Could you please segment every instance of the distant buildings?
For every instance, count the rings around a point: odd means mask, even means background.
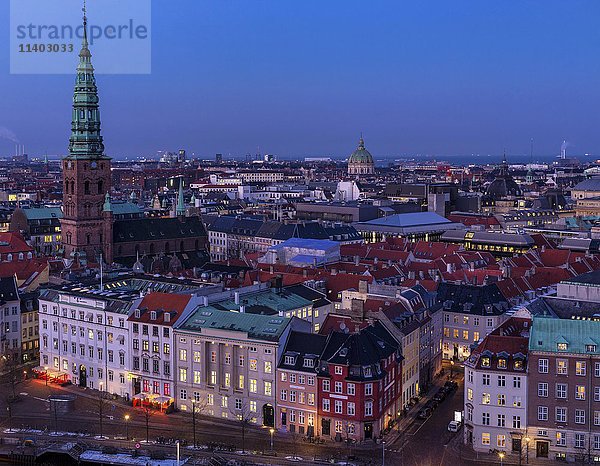
[[[366,175],[375,175],[375,164],[372,156],[368,150],[366,150],[362,136],[360,137],[357,149],[351,154],[348,160],[348,175],[351,176],[358,177]]]

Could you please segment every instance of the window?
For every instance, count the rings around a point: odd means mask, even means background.
[[[516,376],[518,377],[513,377],[513,388],[521,388],[521,377],[520,377]]]
[[[594,434],[594,444],[593,448],[596,450],[600,450],[600,435],[596,434]]]
[[[257,380],[255,379],[249,379],[249,391],[252,393],[257,393]]]
[[[280,393],[280,400],[285,401],[287,401],[287,390],[283,389],[282,389]]]
[[[567,421],[567,408],[563,407],[556,407],[555,412],[555,416],[556,422],[561,422],[563,423]]]
[[[548,419],[548,407],[546,406],[538,406],[538,421],[547,421]]]
[[[222,396],[221,401],[221,407],[223,408],[227,408],[228,406],[228,396]]]
[[[556,398],[562,399],[566,399],[567,397],[567,384],[561,383],[557,383],[556,386]]]
[[[548,383],[544,382],[540,382],[539,384],[538,382],[538,397],[548,397]]]
[[[347,394],[352,396],[355,395],[355,384],[353,383],[347,383]]]
[[[585,410],[580,409],[576,409],[575,412],[575,423],[578,424],[585,424]]]
[[[568,344],[563,342],[561,343],[557,343],[557,350],[562,351],[566,351],[568,348]]]
[[[295,390],[291,390],[290,393],[290,402],[296,402],[296,396],[297,392]]]
[[[491,398],[489,393],[483,393],[482,396],[482,404],[490,404],[490,400]]]
[[[343,370],[342,366],[335,366],[335,370],[334,370],[336,375],[341,375],[343,374]]]
[[[483,413],[482,414],[482,425],[490,426],[490,414],[485,412]]]
[[[253,371],[257,371],[257,359],[250,359],[249,362],[249,370]]]
[[[521,407],[522,405],[522,400],[521,396],[513,396],[513,406],[516,407]]]
[[[594,411],[593,415],[594,423],[595,426],[600,426],[600,411]]]
[[[576,375],[579,376],[585,376],[586,374],[586,362],[584,361],[577,361],[576,364]]]
[[[272,394],[272,383],[270,382],[265,381],[264,384],[264,394],[267,396],[271,396]]]
[[[497,435],[497,446],[502,448],[506,446],[506,435],[502,434],[498,434],[500,435]]]
[[[373,414],[373,402],[371,401],[367,401],[365,404],[365,416],[372,416]]]
[[[505,358],[501,358],[497,360],[499,361],[498,362],[497,367],[500,369],[506,369],[507,365],[507,361]]]
[[[490,444],[490,434],[488,433],[482,433],[482,438],[481,442],[483,446],[484,445],[489,446]]]
[[[497,417],[497,426],[500,427],[505,427],[505,415],[503,414],[498,414]]]
[[[210,373],[210,385],[216,385],[217,375],[216,376],[216,371],[212,370]]]
[[[520,429],[521,427],[521,420],[520,416],[513,416],[512,421],[512,428],[515,429]]]
[[[585,435],[581,433],[576,433],[575,436],[575,448],[584,448],[585,444]]]
[[[577,385],[576,387],[575,398],[578,400],[585,400],[585,386],[581,385]]]
[[[186,382],[187,380],[187,369],[185,368],[180,368],[179,371],[179,378],[180,382]]]
[[[201,361],[201,355],[200,351],[194,351],[193,354],[193,361],[196,363],[200,363]]]
[[[498,375],[498,387],[505,387],[506,385],[506,377],[504,375],[500,375],[499,377]]]
[[[566,440],[567,438],[566,433],[562,432],[556,432],[556,445],[559,446],[566,446]]]
[[[323,391],[328,392],[330,391],[330,380],[325,379],[324,381],[323,379]]]
[[[558,359],[560,360],[557,360],[556,373],[559,375],[566,375],[568,370],[568,365],[567,360],[562,359]]]
[[[295,357],[291,356],[285,356],[284,360],[284,364],[287,365],[293,365],[295,360]]]
[[[490,363],[491,362],[489,357],[482,357],[481,362],[482,367],[490,368]]]
[[[539,359],[538,362],[538,372],[541,373],[548,373],[548,359]]]
[[[482,381],[483,385],[490,385],[490,381],[491,377],[489,374],[483,374],[483,378]]]
[[[506,404],[506,395],[504,394],[498,394],[497,399],[498,406],[505,406]]]
[[[473,383],[473,371],[469,370],[468,371],[468,381],[469,383]]]
[[[598,362],[596,362],[594,366],[594,376],[596,377],[600,377],[600,363]]]
[[[373,387],[371,383],[367,383],[369,384],[365,384],[365,395],[367,396],[371,396],[373,393],[372,389]]]
[[[595,388],[594,386],[594,401],[600,401],[600,387],[596,386]]]
[[[336,381],[334,387],[335,394],[336,393],[341,394],[343,391],[343,386],[342,382],[338,381]]]
[[[336,414],[342,414],[343,410],[343,404],[341,400],[335,400],[334,406],[334,410]]]
[[[474,400],[473,399],[473,390],[472,388],[468,388],[467,391],[467,399],[470,401]]]
[[[322,401],[322,405],[323,411],[328,412],[330,411],[330,400],[326,398],[325,397]]]
[[[179,357],[180,361],[187,361],[187,350],[183,349],[180,349],[179,352]]]

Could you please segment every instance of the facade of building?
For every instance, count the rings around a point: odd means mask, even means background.
[[[319,435],[340,440],[348,438],[361,441],[375,438],[396,419],[402,388],[402,360],[400,343],[386,329],[379,321],[354,333],[345,333],[345,327],[339,331],[330,331],[327,344],[321,356],[318,371],[318,416],[320,420]]]
[[[523,449],[526,445],[527,409],[527,358],[531,320],[514,317],[504,322],[501,326],[485,337],[465,362],[464,408],[465,418],[464,441],[476,451],[487,452],[494,449],[519,455],[523,455]]]
[[[0,357],[5,357],[12,360],[21,360],[21,334],[22,330],[21,319],[20,298],[15,279],[14,277],[0,278]]]
[[[253,424],[275,427],[278,384],[276,369],[289,333],[293,330],[310,332],[310,324],[300,319],[260,315],[210,309],[200,306],[178,324],[175,330],[175,349],[177,357],[174,369],[176,390],[175,395],[177,407],[185,412],[195,409],[203,415],[233,419],[242,419]]]
[[[472,346],[476,344],[497,327],[507,318],[506,313],[511,307],[495,284],[479,286],[471,285],[459,285],[448,283],[441,283],[438,289],[436,300],[443,307],[439,312],[443,312],[443,358],[459,361],[465,360],[470,354]]]
[[[161,399],[161,405],[174,403],[174,389],[173,382],[175,355],[174,333],[173,327],[179,319],[183,317],[193,299],[191,295],[151,292],[145,296],[134,311],[129,316],[127,323],[130,336],[128,352],[131,360],[131,368],[129,373],[133,386],[132,391],[134,396],[141,394],[143,400]]]
[[[41,291],[39,300],[40,366],[38,370],[44,372],[52,371],[53,376],[72,381],[73,384],[127,397],[132,394],[131,382],[128,375],[130,350],[129,346],[130,336],[127,324],[127,319],[131,311],[141,299],[138,293],[121,289],[112,291],[104,290],[101,295],[99,288],[89,288],[74,285],[66,288],[48,288]]]
[[[528,421],[527,435],[532,439],[531,448],[535,457],[581,462],[600,457],[600,343],[597,338],[600,333],[600,322],[593,320],[534,318],[529,345],[529,364],[527,413]]]
[[[319,359],[327,342],[327,336],[318,334],[308,334],[300,332],[290,332],[289,336],[279,362],[277,373],[278,385],[277,422],[277,428],[313,437],[317,434],[316,428],[318,424],[318,401],[317,378],[316,370],[319,365]]]

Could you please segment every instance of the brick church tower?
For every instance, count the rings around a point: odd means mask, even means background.
[[[72,129],[69,146],[69,155],[63,159],[63,217],[61,221],[62,238],[64,257],[97,263],[102,253],[104,262],[112,263],[112,216],[104,212],[105,197],[109,197],[111,182],[111,158],[104,155],[103,139],[100,133],[100,118],[97,89],[87,37],[87,19],[84,7],[83,25],[84,35],[79,60],[73,100]]]

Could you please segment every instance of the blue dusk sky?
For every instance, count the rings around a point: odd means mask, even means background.
[[[532,137],[536,158],[555,156],[563,139],[569,140],[569,154],[600,154],[600,1],[454,0],[430,1],[278,0],[152,0],[152,72],[148,75],[98,75],[103,134],[108,155],[119,158],[155,155],[157,151],[184,148],[200,157],[213,157],[216,152],[238,157],[259,151],[289,158],[320,155],[342,157],[353,151],[361,131],[374,157],[499,155],[505,148],[509,156],[529,153]],[[11,75],[9,65],[9,33],[4,26],[0,30],[0,135],[13,132],[31,155],[65,153],[68,145],[75,62],[72,75]],[[14,152],[14,143],[0,138],[0,156]],[[0,4],[0,24],[9,24],[8,0]],[[90,18],[100,0],[89,0]]]

